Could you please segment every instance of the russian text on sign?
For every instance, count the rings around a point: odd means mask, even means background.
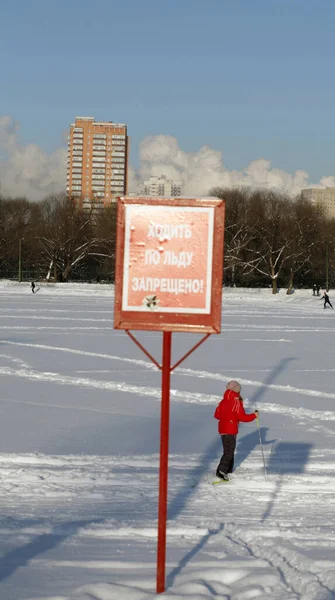
[[[151,222],[149,225],[148,238],[155,237],[153,238],[158,238],[161,240],[171,240],[175,238],[188,239],[192,236],[192,231],[190,226],[182,224],[174,225],[170,224],[164,225]]]
[[[132,277],[132,291],[155,292],[159,291],[177,294],[186,294],[190,293],[197,294],[203,291],[203,280],[195,279],[171,278],[140,277]]]
[[[173,251],[164,251],[164,257],[163,264],[168,265],[177,266],[178,268],[182,267],[186,268],[192,264],[193,252],[188,252],[182,251],[178,253]],[[150,264],[158,265],[161,261],[161,255],[159,251],[155,250],[146,250],[145,255],[145,265],[152,265]]]

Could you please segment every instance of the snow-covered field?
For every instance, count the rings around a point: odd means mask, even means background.
[[[209,339],[172,375],[169,478],[169,514],[167,544],[167,592],[156,596],[156,549],[160,403],[160,374],[123,331],[113,331],[113,291],[110,286],[78,284],[43,285],[35,296],[27,285],[0,281],[1,374],[0,413],[1,508],[0,533],[1,554],[0,600],[147,600],[157,597],[175,600],[265,600],[328,600],[335,597],[335,400],[334,379],[335,313],[307,290],[272,296],[270,290],[224,290],[222,333]],[[256,423],[241,425],[238,442],[235,472],[229,485],[211,485],[222,447],[213,413],[228,380],[238,378],[248,411],[258,407],[268,478],[264,470]],[[190,334],[173,334],[173,358],[176,362],[200,337]],[[161,356],[161,333],[137,332],[137,336],[158,360]]]

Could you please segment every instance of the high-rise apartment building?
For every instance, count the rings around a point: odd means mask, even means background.
[[[116,200],[116,198],[127,193],[128,138],[126,125],[112,122],[95,122],[94,117],[76,117],[75,123],[71,124],[68,140],[67,179],[67,194],[75,199],[85,208],[93,206],[99,208],[107,205]]]
[[[174,181],[170,179],[163,175],[159,176],[151,176],[148,180],[144,181],[144,196],[157,196],[174,197],[181,196],[182,190],[182,185],[180,181]]]
[[[329,188],[311,188],[302,190],[301,195],[302,198],[309,201],[317,208],[320,213],[329,218],[335,218],[335,188],[327,187]]]

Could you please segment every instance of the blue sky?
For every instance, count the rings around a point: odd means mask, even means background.
[[[64,134],[76,115],[92,115],[98,120],[112,120],[128,123],[131,140],[131,163],[137,167],[139,142],[149,135],[163,134],[175,136],[184,152],[196,152],[204,144],[223,152],[227,169],[242,169],[252,160],[263,158],[271,160],[273,166],[291,172],[297,169],[307,170],[312,181],[324,175],[334,175],[335,135],[334,113],[335,99],[334,56],[335,0],[166,0],[0,0],[0,115],[10,115],[20,123],[20,138],[23,144],[35,143],[50,153],[64,142]]]

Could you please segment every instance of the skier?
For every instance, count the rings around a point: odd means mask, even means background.
[[[333,307],[330,301],[329,296],[325,291],[323,295],[324,305],[324,309],[326,309],[326,305],[329,304],[329,305],[333,310]]]
[[[240,395],[241,386],[237,381],[233,380],[228,382],[223,398],[215,410],[214,417],[219,421],[218,426],[218,430],[221,437],[223,448],[223,454],[216,471],[216,476],[225,481],[229,481],[228,473],[233,472],[234,459],[234,455],[239,422],[250,422],[256,419],[258,412],[257,410],[252,413],[247,414],[244,409],[243,404],[243,400]]]
[[[35,293],[35,284],[32,280],[31,285],[32,294],[33,293]]]
[[[320,289],[320,285],[317,285],[316,288],[317,292],[317,296],[319,296]]]
[[[317,287],[315,283],[313,285],[313,296],[315,296],[317,289]]]

